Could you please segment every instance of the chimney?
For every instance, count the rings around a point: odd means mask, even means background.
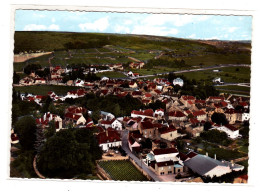
[[[106,135],[108,138],[108,130],[106,128]]]
[[[216,161],[216,155],[215,153],[214,158]]]

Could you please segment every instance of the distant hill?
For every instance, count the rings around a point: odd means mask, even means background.
[[[28,32],[16,31],[14,37],[15,43],[14,48],[14,52],[17,53],[26,51],[30,51],[34,52],[40,50],[47,51],[74,49],[100,48],[106,45],[112,45],[121,46],[125,48],[134,49],[135,51],[142,50],[174,50],[178,52],[189,52],[194,50],[201,51],[216,52],[220,52],[225,49],[225,52],[227,48],[231,51],[245,51],[251,49],[251,44],[249,43],[228,42],[218,41],[211,41],[193,40],[169,37],[154,36],[142,35],[127,35],[113,34],[91,33],[84,33],[62,32],[46,32],[32,31]]]

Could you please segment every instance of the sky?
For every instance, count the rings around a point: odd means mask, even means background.
[[[231,40],[251,40],[252,26],[252,16],[232,16],[210,15],[166,14],[133,13],[122,13],[100,12],[86,12],[64,11],[31,10],[16,10],[15,21],[15,31],[58,31],[81,32],[115,33],[124,34],[139,34],[174,37],[196,39],[208,39]]]

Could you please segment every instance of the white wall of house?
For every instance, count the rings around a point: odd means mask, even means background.
[[[220,126],[222,127],[217,127],[212,129],[217,129],[217,130],[225,132],[228,136],[228,137],[232,139],[236,139],[239,135],[239,130],[233,131],[224,126]]]
[[[249,113],[243,113],[242,116],[242,121],[247,121],[251,118],[250,117]]]
[[[205,114],[206,115],[201,115],[197,116],[197,120],[202,121],[206,121],[207,119],[207,115]]]
[[[177,130],[176,130],[174,131],[173,131],[166,133],[160,135],[160,137],[166,140],[171,141],[175,139],[181,135],[177,133]]]
[[[177,153],[169,153],[171,154],[166,154],[156,155],[154,156],[156,161],[157,162],[161,162],[173,160],[174,161],[178,161],[178,158],[176,156],[179,154]]]
[[[83,126],[86,122],[86,120],[83,115],[77,120],[76,124],[78,124],[76,125],[83,124]]]
[[[104,143],[99,145],[102,149],[104,151],[108,151],[109,149],[109,148],[113,147],[117,147],[122,146],[122,141],[118,141],[114,142]]]
[[[117,120],[115,120],[111,125],[112,128],[118,130],[122,130],[122,123]]]

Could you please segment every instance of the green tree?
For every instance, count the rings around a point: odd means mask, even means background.
[[[36,140],[36,125],[35,120],[33,117],[29,116],[26,116],[17,121],[14,126],[16,132],[17,132],[19,139],[19,141],[21,145],[23,150],[32,150],[34,149],[34,145]]]
[[[228,124],[228,122],[224,113],[217,113],[215,111],[211,117],[211,120],[215,123],[220,125],[224,125]]]

